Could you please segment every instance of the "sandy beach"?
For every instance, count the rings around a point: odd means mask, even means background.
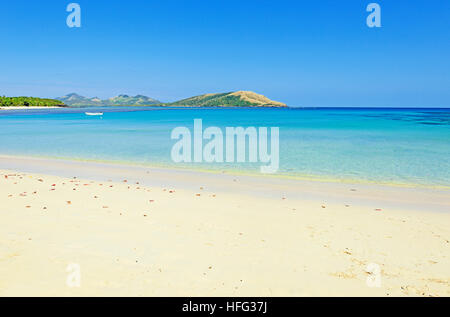
[[[28,110],[45,109],[59,109],[64,107],[42,107],[34,106],[30,107],[20,106],[16,106],[12,107],[0,107],[0,110]]]
[[[0,164],[0,296],[362,296],[450,296],[450,193],[448,189],[412,188],[363,184],[342,184],[184,171],[134,166],[42,159],[1,157]],[[80,287],[69,287],[67,281],[72,263],[80,267]]]

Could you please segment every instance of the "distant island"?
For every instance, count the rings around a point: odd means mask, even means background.
[[[195,107],[287,107],[287,105],[283,103],[271,100],[265,96],[249,91],[239,91],[237,92],[206,94],[197,96],[171,103],[163,104],[166,106]]]
[[[52,99],[47,99],[32,97],[10,97],[0,96],[0,108],[19,107],[62,107],[66,106],[63,101]]]
[[[157,104],[161,104],[161,102],[155,99],[146,96],[140,95],[134,96],[122,95],[104,100],[102,100],[96,97],[89,98],[79,95],[75,93],[73,93],[57,98],[57,99],[72,107],[97,106],[148,106]]]
[[[64,96],[57,99],[72,107],[83,106],[150,106],[183,107],[287,107],[286,104],[272,100],[262,95],[249,91],[237,91],[239,92],[218,93],[206,94],[185,99],[169,103],[164,103],[149,97],[141,95],[134,96],[122,95],[104,100],[95,97],[89,98],[73,93]]]
[[[236,92],[206,94],[185,99],[169,103],[164,103],[152,98],[142,95],[131,96],[127,95],[122,95],[104,100],[96,97],[90,98],[73,93],[54,99],[46,99],[31,97],[0,97],[0,108],[21,107],[93,107],[116,106],[148,106],[171,107],[270,107],[283,108],[288,106],[283,103],[271,100],[265,96],[249,91],[238,91]]]

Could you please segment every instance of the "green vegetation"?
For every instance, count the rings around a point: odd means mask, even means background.
[[[58,100],[50,99],[46,99],[31,97],[8,97],[2,96],[0,99],[0,107],[48,107],[65,106],[65,104]]]
[[[286,105],[279,102],[273,101],[262,95],[247,91],[240,91],[238,92],[221,93],[213,94],[208,94],[197,96],[171,103],[161,104],[164,106],[197,107],[286,107]]]

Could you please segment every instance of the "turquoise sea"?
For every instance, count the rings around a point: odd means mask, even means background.
[[[23,111],[17,110],[0,111],[0,155],[11,155],[64,158],[101,161],[125,162],[136,164],[235,172],[258,173],[261,164],[248,163],[234,164],[227,163],[221,164],[178,164],[171,161],[171,148],[176,141],[170,139],[171,130],[182,125],[192,129],[194,119],[202,119],[204,128],[211,126],[224,127],[280,127],[280,164],[279,175],[328,180],[374,182],[381,183],[450,186],[450,109],[373,109],[353,108],[251,109],[227,109],[221,108],[195,109],[140,108],[114,107],[110,108],[96,108],[32,110]],[[101,111],[105,114],[100,117],[85,116],[86,111],[91,112]]]

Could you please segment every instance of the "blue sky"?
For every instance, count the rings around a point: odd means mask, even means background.
[[[94,0],[48,0],[36,1],[20,0],[10,1],[0,0],[0,31],[1,39],[0,62],[0,95],[54,97],[76,92],[86,96],[105,98],[120,94],[143,94],[165,101],[171,101],[204,93],[251,90],[293,106],[450,107],[450,0],[396,0],[374,1],[348,0],[295,1],[235,0],[157,0]],[[82,10],[82,28],[68,28],[66,24],[66,6],[71,2],[79,3]],[[368,28],[366,6],[372,1],[381,4],[382,28]]]

